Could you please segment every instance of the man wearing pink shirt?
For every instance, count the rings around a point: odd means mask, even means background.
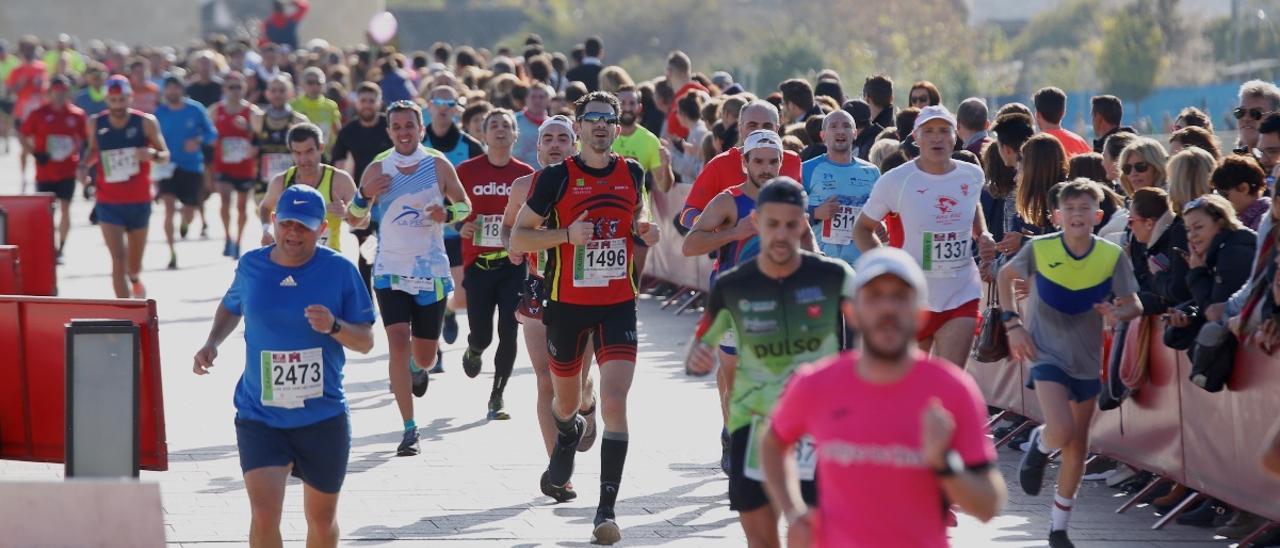
[[[919,314],[903,314],[903,310],[920,310],[925,301],[926,280],[912,256],[896,248],[878,248],[865,253],[855,265],[853,306],[844,308],[845,318],[862,336],[862,352],[852,351],[803,367],[793,375],[776,406],[760,452],[768,495],[779,507],[789,525],[787,546],[895,547],[947,547],[946,515],[950,503],[986,523],[999,513],[1006,499],[1006,486],[994,466],[997,456],[985,429],[985,403],[974,381],[959,368],[913,349]],[[794,446],[804,436],[810,436],[818,454],[817,482],[821,496],[818,508],[807,508],[801,496]]]

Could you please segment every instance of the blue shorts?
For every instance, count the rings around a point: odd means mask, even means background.
[[[1062,369],[1054,364],[1043,363],[1032,366],[1030,373],[1032,377],[1026,382],[1026,387],[1034,390],[1036,381],[1057,383],[1066,387],[1070,399],[1075,402],[1084,402],[1096,398],[1101,390],[1101,383],[1099,379],[1082,380],[1070,376]]]
[[[275,428],[259,421],[236,418],[235,423],[240,463],[243,473],[264,467],[293,465],[292,475],[300,479],[306,484],[324,493],[335,494],[340,491],[345,477],[351,445],[349,414],[343,413],[332,418],[297,428]]]
[[[110,204],[98,203],[95,207],[99,223],[110,224],[124,227],[128,231],[147,228],[152,211],[152,203],[148,202],[125,204]]]

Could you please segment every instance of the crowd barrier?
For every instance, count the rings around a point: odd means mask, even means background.
[[[22,280],[20,266],[19,251],[16,246],[6,245],[0,245],[0,294],[18,295],[22,293]]]
[[[1091,450],[1179,483],[1231,505],[1275,521],[1280,521],[1280,479],[1265,475],[1259,460],[1266,434],[1280,415],[1280,362],[1258,351],[1241,348],[1234,370],[1225,390],[1211,394],[1188,381],[1191,365],[1186,354],[1167,348],[1160,338],[1164,325],[1157,324],[1150,342],[1148,382],[1116,409],[1096,412],[1091,433]],[[1027,364],[1010,362],[986,363],[970,361],[968,369],[980,386],[989,404],[1040,422],[1044,419],[1034,392],[1023,387],[1030,374]],[[1133,324],[1124,351],[1136,349],[1138,328]]]
[[[140,350],[138,430],[140,468],[145,470],[165,471],[168,465],[162,392],[157,314],[154,301],[128,300],[89,300],[7,295],[0,295],[0,368],[0,458],[42,462],[63,462],[65,455],[66,373],[65,354],[65,326],[73,319],[122,319],[134,322],[141,329]]]
[[[4,234],[1,244],[18,246],[24,294],[46,296],[57,295],[56,260],[57,262],[53,211],[55,196],[49,192],[27,195],[0,195],[0,216],[4,222],[3,230]]]
[[[676,184],[667,192],[654,191],[650,193],[655,222],[659,225],[662,235],[658,245],[650,249],[646,262],[644,274],[648,276],[680,287],[703,292],[707,291],[713,264],[707,256],[685,257],[681,251],[684,239],[675,229],[675,220],[683,207],[692,185],[686,184]]]

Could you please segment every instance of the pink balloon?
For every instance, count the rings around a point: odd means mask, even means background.
[[[397,29],[397,21],[394,15],[386,10],[373,16],[369,22],[368,32],[372,40],[380,44],[384,44],[388,42],[395,36]]]

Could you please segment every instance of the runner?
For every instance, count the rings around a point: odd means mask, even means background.
[[[87,120],[85,112],[70,102],[70,81],[66,76],[58,75],[51,79],[48,94],[48,101],[30,113],[21,127],[24,149],[29,150],[36,163],[36,191],[54,193],[59,204],[60,214],[58,227],[57,262],[62,264],[63,252],[70,228],[70,202],[76,188],[77,168],[81,160],[80,153],[87,130]]]
[[[518,135],[514,151],[515,158],[528,165],[533,166],[538,166],[538,130],[547,117],[549,100],[556,94],[545,82],[534,82],[530,84],[526,100],[525,108],[516,114]]]
[[[261,109],[244,99],[245,85],[243,72],[231,71],[224,76],[223,99],[210,108],[210,114],[218,137],[215,143],[213,170],[221,200],[220,216],[223,223],[225,236],[223,256],[239,260],[244,229],[248,219],[247,206],[250,194],[256,185],[258,167],[257,148],[253,144],[253,128],[261,125],[263,114]],[[231,197],[235,193],[236,225],[233,238],[231,224]]]
[[[1007,497],[1004,482],[995,466],[997,455],[985,429],[985,403],[976,383],[960,369],[911,349],[920,309],[927,304],[928,285],[916,259],[902,249],[888,248],[865,252],[855,266],[852,302],[843,305],[843,317],[861,333],[861,351],[850,351],[800,368],[792,376],[774,408],[759,452],[768,495],[788,522],[788,546],[860,546],[947,547],[946,509],[952,503],[985,523],[998,514]],[[802,502],[796,445],[817,455],[817,485],[822,500],[815,509]]]
[[[324,142],[328,145],[324,152],[326,159],[332,147],[334,138],[342,126],[342,117],[337,103],[323,94],[326,82],[325,71],[315,66],[306,68],[302,76],[302,85],[303,93],[291,101],[291,107],[321,129]]]
[[[260,204],[266,195],[268,184],[275,175],[283,172],[295,164],[287,140],[289,128],[309,121],[305,116],[293,110],[289,103],[289,99],[293,91],[293,83],[287,75],[279,75],[268,81],[265,95],[268,102],[263,114],[253,126],[254,137],[260,163],[258,173],[258,185],[255,189],[255,198]]]
[[[12,115],[14,122],[14,127],[19,129],[30,113],[40,107],[47,76],[46,65],[36,58],[39,41],[35,36],[24,36],[19,44],[18,51],[19,64],[10,70],[4,85],[15,100]],[[20,151],[19,158],[21,193],[26,193],[27,181],[25,177],[28,156],[31,152],[25,148]],[[25,147],[25,143],[20,141],[21,146]]]
[[[432,362],[438,360],[438,343],[447,295],[452,289],[443,234],[443,225],[463,219],[470,213],[470,204],[452,167],[439,153],[421,146],[423,127],[420,107],[409,101],[398,101],[389,105],[387,113],[388,131],[395,148],[375,159],[363,173],[360,191],[349,210],[354,226],[363,227],[370,222],[377,223],[378,247],[374,262],[373,281],[380,312],[388,337],[390,382],[404,426],[403,438],[396,451],[399,456],[417,455],[420,451],[412,395],[422,397],[427,390]]]
[[[744,183],[746,179],[742,147],[733,147],[710,160],[693,183],[677,221],[684,229],[692,229],[701,213],[716,196],[731,187]],[[738,125],[744,137],[758,130],[778,131],[779,127],[779,115],[776,107],[767,101],[753,100],[743,105],[739,113]],[[728,410],[728,399],[732,382],[731,376],[736,360],[731,334],[721,343],[720,366],[716,373],[717,390],[720,396],[722,414],[727,422]],[[802,171],[799,155],[786,150],[783,156],[780,171],[776,171],[769,177],[760,179],[761,184],[776,175],[790,176],[793,180],[800,180]],[[726,425],[720,434],[722,450],[721,467],[726,474],[729,470],[730,437]]]
[[[426,113],[429,117],[428,126],[422,143],[444,154],[455,169],[464,161],[484,154],[483,145],[458,127],[454,120],[465,109],[455,89],[444,85],[433,87],[427,96],[429,102]],[[467,308],[464,281],[465,271],[463,267],[461,241],[456,227],[450,225],[445,228],[445,244],[449,259],[450,269],[455,291],[447,306],[442,335],[445,342],[451,344],[456,340],[458,329],[455,312]],[[440,373],[444,371],[442,363],[437,362],[431,373]]]
[[[822,137],[827,149],[826,153],[803,163],[802,168],[804,186],[812,204],[808,212],[821,252],[827,256],[839,258],[852,265],[862,253],[853,242],[853,224],[865,205],[880,174],[879,169],[872,164],[856,157],[853,145],[857,129],[851,115],[841,109],[827,114],[823,121]]]
[[[537,380],[537,417],[548,458],[552,454],[558,434],[552,408],[553,392],[545,326],[542,319],[545,302],[545,284],[544,271],[547,251],[543,250],[522,255],[510,251],[510,238],[512,227],[521,208],[526,202],[536,173],[520,177],[513,182],[503,218],[502,234],[506,248],[515,257],[521,257],[527,266],[521,302],[517,310],[517,319],[523,326],[526,350]],[[547,119],[539,129],[538,151],[540,165],[545,167],[560,164],[576,147],[576,137],[572,122],[567,116],[557,115]],[[585,354],[578,413],[586,420],[585,432],[577,448],[579,452],[586,452],[594,443],[597,431],[596,426],[594,389],[587,361],[590,357]],[[563,493],[564,500],[573,500],[577,496],[569,482]]]
[[[982,284],[976,264],[970,254],[971,239],[978,240],[981,258],[986,262],[994,257],[994,242],[986,228],[979,201],[984,175],[978,166],[950,159],[955,143],[955,119],[943,105],[925,107],[919,114],[912,134],[921,151],[918,157],[881,176],[855,223],[853,240],[862,253],[882,244],[875,231],[887,214],[897,213],[904,231],[905,247],[920,263],[928,279],[929,318],[916,334],[921,348],[963,368],[972,346]]]
[[[99,182],[94,210],[106,245],[111,255],[113,288],[117,298],[145,298],[145,288],[141,282],[140,275],[152,208],[152,184],[151,171],[153,163],[169,161],[169,152],[154,116],[130,108],[132,90],[128,79],[117,75],[107,80],[107,110],[92,117],[87,129],[87,152],[82,160],[82,170],[96,161],[95,179]]]
[[[544,315],[553,380],[553,410],[559,435],[548,466],[540,481],[542,492],[562,502],[573,470],[574,455],[585,430],[586,420],[578,414],[581,392],[580,378],[585,341],[592,338],[600,367],[602,412],[605,428],[602,437],[600,499],[594,521],[593,542],[612,544],[621,539],[614,509],[628,445],[626,399],[635,369],[636,342],[636,287],[633,268],[631,235],[638,235],[649,245],[655,245],[660,235],[657,226],[639,220],[643,206],[640,197],[644,170],[637,164],[610,152],[618,131],[618,100],[608,93],[592,92],[576,101],[577,134],[588,133],[580,153],[539,173],[528,200],[518,214],[511,239],[511,250],[519,254],[548,249],[547,271],[550,288]],[[550,230],[538,229],[545,222]]]
[[[324,145],[320,129],[313,124],[304,123],[290,128],[286,137],[294,165],[271,178],[266,195],[259,204],[259,216],[263,223],[262,246],[270,245],[274,240],[270,230],[270,215],[276,206],[283,190],[298,183],[317,188],[324,197],[329,212],[326,233],[321,236],[320,244],[341,252],[341,221],[347,214],[347,206],[356,197],[356,186],[350,175],[345,171],[320,162]]]
[[[374,319],[371,301],[361,287],[354,266],[337,253],[317,246],[317,241],[326,231],[324,198],[314,189],[297,185],[286,190],[273,222],[281,243],[248,252],[237,265],[235,280],[218,306],[207,341],[194,357],[193,371],[198,375],[208,375],[218,356],[218,346],[244,321],[245,365],[235,391],[237,449],[251,508],[249,543],[254,546],[281,546],[281,512],[289,474],[302,479],[308,546],[337,546],[339,533],[336,517],[339,492],[344,482],[351,445],[350,418],[342,382],[346,348],[366,355],[374,345],[371,325]]]
[[[383,112],[381,88],[373,82],[362,82],[356,91],[356,118],[345,125],[339,131],[332,149],[334,164],[348,170],[356,181],[362,181],[363,173],[377,155],[392,148],[393,144],[387,129],[387,120]],[[358,256],[358,267],[368,290],[372,296],[372,254],[365,251],[365,242],[375,230],[375,226],[367,228],[353,228],[352,232],[356,237],[361,250]],[[349,155],[351,163],[345,164]]]
[[[998,286],[1002,303],[1014,303],[1014,286],[1016,279],[1026,280],[1030,293],[1023,306],[1028,316],[1024,324],[1015,310],[1003,310],[1001,318],[1007,327],[1010,359],[1032,363],[1031,376],[1027,386],[1035,391],[1046,422],[1031,432],[1030,445],[1020,463],[1019,481],[1024,492],[1032,496],[1039,495],[1050,452],[1061,449],[1059,472],[1048,539],[1051,548],[1073,547],[1066,531],[1088,454],[1089,429],[1101,388],[1099,374],[1104,323],[1112,325],[1141,316],[1143,307],[1137,296],[1138,285],[1123,248],[1093,234],[1093,227],[1102,220],[1102,191],[1088,179],[1078,179],[1061,186],[1053,221],[1063,231],[1033,239],[999,271]]]
[[[467,309],[469,326],[468,347],[462,357],[463,370],[470,379],[478,375],[482,366],[482,354],[492,341],[495,307],[498,313],[498,346],[494,360],[495,373],[488,405],[488,420],[506,420],[510,418],[503,405],[503,393],[514,366],[517,352],[518,325],[515,314],[521,297],[524,270],[520,255],[510,256],[501,239],[502,213],[506,207],[512,183],[515,179],[533,172],[533,168],[512,156],[512,149],[518,137],[516,116],[507,109],[494,109],[485,116],[483,137],[487,150],[486,154],[463,162],[457,169],[457,174],[472,206],[472,212],[460,228],[464,259],[464,283],[468,285]]]
[[[176,201],[182,202],[179,235],[185,240],[197,207],[201,204],[204,175],[205,158],[212,155],[212,148],[217,138],[217,134],[205,108],[195,100],[186,97],[183,82],[175,76],[169,76],[164,79],[163,101],[156,109],[155,115],[166,142],[176,144],[169,162],[157,166],[152,177],[158,181],[159,194],[165,206],[164,230],[170,253],[169,270],[176,270],[177,266],[173,223]]]
[[[9,138],[11,131],[16,130],[13,126],[14,100],[6,86],[11,71],[19,65],[19,58],[10,52],[10,44],[0,37],[0,142],[3,142],[4,148],[3,154],[9,154],[10,150]]]
[[[130,83],[134,90],[134,96],[130,107],[145,113],[152,114],[158,105],[161,93],[158,85],[152,81],[151,64],[147,58],[140,56],[130,60],[128,67]]]
[[[781,546],[778,536],[778,514],[764,491],[757,450],[765,420],[792,372],[801,365],[839,352],[844,329],[841,314],[854,274],[846,263],[801,250],[800,243],[809,231],[805,216],[807,198],[801,186],[790,178],[778,177],[752,192],[758,196],[748,224],[759,227],[760,254],[718,275],[707,304],[709,323],[692,352],[689,369],[704,375],[714,367],[714,347],[731,330],[742,349],[738,375],[732,375],[729,428],[733,442],[729,479],[730,509],[738,512],[749,546]],[[817,454],[804,449],[798,450],[805,503],[818,503],[813,474]],[[747,136],[748,157],[762,133],[777,135],[764,129]],[[723,204],[719,195],[699,220],[700,225]],[[781,149],[780,142],[773,157],[780,159]]]

